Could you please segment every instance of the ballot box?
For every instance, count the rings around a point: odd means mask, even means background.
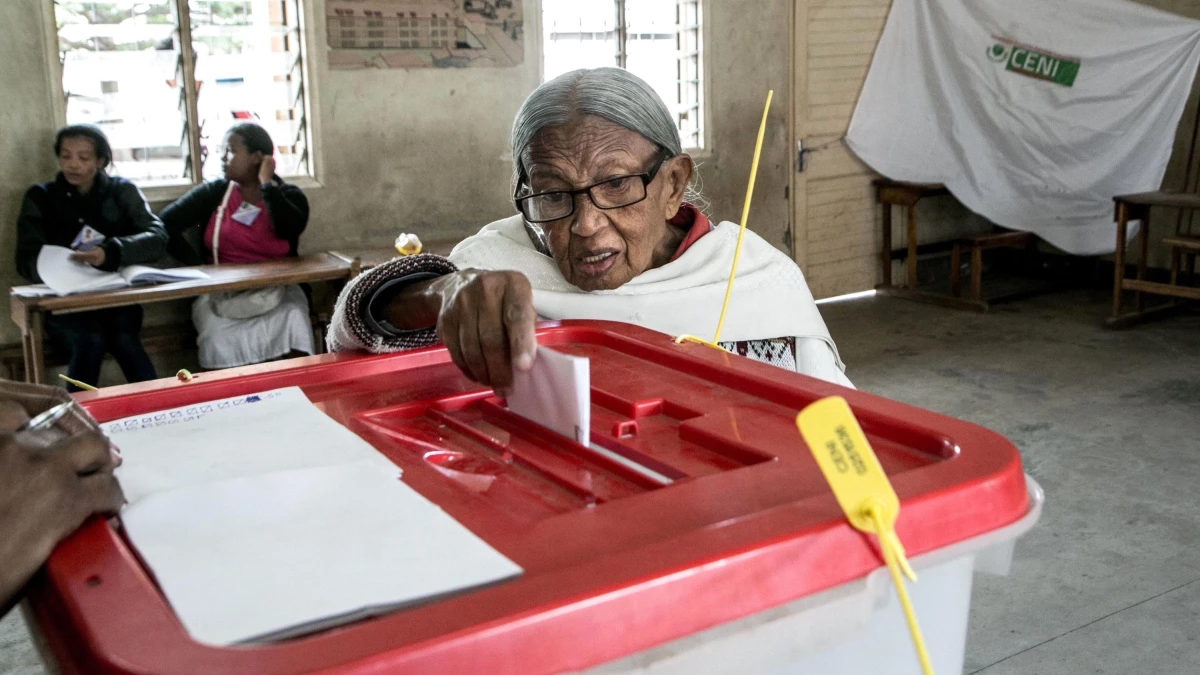
[[[58,547],[31,587],[29,610],[39,642],[61,672],[142,674],[441,673],[529,674],[570,672],[709,673],[919,673],[917,658],[875,539],[850,527],[794,423],[797,412],[819,398],[837,394],[847,399],[902,501],[897,530],[920,579],[909,587],[937,673],[961,673],[973,572],[1006,572],[1017,537],[1033,525],[1041,511],[1042,492],[1023,472],[1018,450],[1006,439],[979,426],[755,362],[701,344],[677,344],[667,335],[613,322],[568,321],[539,324],[540,345],[591,360],[591,443],[581,444],[514,415],[492,391],[464,378],[441,346],[388,355],[335,354],[204,374],[189,382],[161,380],[81,395],[79,399],[100,422],[196,403],[297,385],[320,410],[364,439],[403,471],[403,481],[524,569],[518,577],[318,632],[269,643],[217,647],[192,640],[115,521],[92,520]]]

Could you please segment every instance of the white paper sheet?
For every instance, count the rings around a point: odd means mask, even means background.
[[[153,571],[163,591],[188,632],[200,642],[225,645],[269,637],[279,638],[341,623],[420,600],[518,575],[522,570],[424,498],[373,463],[362,461],[342,465],[290,470],[190,486],[150,496],[122,511],[122,520],[131,540]]]
[[[508,578],[521,572],[520,568],[399,480],[400,470],[363,440],[316,409],[298,388],[287,388],[156,412],[102,424],[125,460],[117,472],[129,502],[120,515],[131,541],[152,572],[183,625],[198,641],[222,645],[300,634],[433,597]]]
[[[43,245],[37,260],[37,272],[46,285],[54,289],[58,294],[63,295],[89,290],[98,290],[126,286],[127,282],[118,274],[99,270],[89,265],[71,260],[70,255],[75,252],[65,247]]]
[[[33,298],[40,297],[59,296],[59,293],[45,284],[35,284],[37,285],[14,286],[11,290],[12,295],[20,297],[29,297]]]
[[[533,367],[528,372],[516,371],[511,394],[507,398],[508,408],[513,412],[587,446],[590,438],[590,359],[567,355],[539,346]]]
[[[291,387],[149,413],[102,424],[102,429],[119,449],[124,461],[116,472],[130,505],[151,494],[193,485],[277,471],[335,465],[362,460],[376,462],[383,470],[394,471],[398,468],[367,443],[314,407],[299,388]]]
[[[209,278],[208,274],[201,270],[190,268],[162,269],[143,265],[133,265],[121,268],[118,272],[106,272],[70,259],[74,251],[63,247],[44,245],[39,253],[37,264],[38,273],[48,287],[58,295],[116,289],[133,285]]]

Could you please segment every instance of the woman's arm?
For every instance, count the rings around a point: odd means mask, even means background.
[[[152,213],[148,204],[139,189],[132,183],[121,181],[117,185],[114,197],[122,213],[130,218],[133,226],[134,233],[124,236],[107,238],[101,245],[105,253],[105,261],[99,268],[108,271],[116,271],[120,266],[127,265],[149,263],[159,259],[166,251],[168,237],[162,221]]]
[[[306,228],[309,215],[309,207],[307,199],[303,192],[296,186],[272,180],[262,185],[263,198],[268,210],[276,237],[290,241],[296,240]]]
[[[44,218],[43,211],[38,198],[40,188],[36,186],[29,189],[24,196],[18,220],[15,261],[18,274],[30,282],[41,283],[41,278],[37,271],[37,259],[42,247],[46,244]]]
[[[327,340],[330,351],[364,350],[376,353],[385,353],[427,346],[437,342],[435,330],[441,299],[430,294],[415,305],[405,301],[413,293],[419,293],[427,289],[431,281],[458,271],[454,265],[440,256],[424,254],[398,258],[365,272],[347,284],[338,297]],[[414,310],[410,317],[393,311],[393,305],[408,305]]]
[[[456,271],[451,262],[437,256],[426,254],[395,259],[358,277],[343,291],[336,306],[327,341],[330,351],[361,349],[379,353],[429,346],[441,337],[455,364],[470,378],[504,392],[512,384],[513,370],[531,368],[536,351],[535,320],[530,283],[521,273],[474,270]]]
[[[217,208],[228,184],[226,180],[217,180],[197,186],[168,206],[159,215],[168,235],[167,250],[175,259],[186,264],[203,264],[204,255],[202,250],[198,250],[189,241],[186,233],[193,228],[203,227]]]

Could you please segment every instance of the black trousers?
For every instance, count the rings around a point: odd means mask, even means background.
[[[129,383],[156,379],[156,371],[140,341],[139,335],[143,318],[143,311],[140,305],[61,315],[48,315],[45,322],[47,335],[55,346],[70,353],[68,377],[95,386],[99,378],[102,362],[106,353],[112,354]],[[76,387],[69,385],[68,390],[77,391]]]

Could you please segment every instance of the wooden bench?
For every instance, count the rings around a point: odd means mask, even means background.
[[[1029,232],[1013,231],[1000,231],[996,232],[974,234],[959,238],[953,242],[950,265],[951,293],[956,297],[961,297],[961,263],[963,249],[969,249],[971,256],[971,283],[968,301],[981,305],[981,309],[987,309],[987,304],[982,297],[982,253],[987,250],[1005,247],[1031,247],[1036,241],[1035,235]]]
[[[170,354],[195,348],[197,334],[191,321],[144,327],[141,333],[141,341],[148,354],[152,355]],[[0,345],[0,362],[8,379],[15,381],[24,381],[25,375],[23,348],[20,342],[6,345]],[[63,367],[68,365],[70,355],[47,343],[45,354],[46,367]]]
[[[882,283],[875,288],[881,294],[958,309],[988,311],[991,302],[1016,299],[1030,295],[1029,291],[1010,293],[987,300],[981,298],[982,251],[1002,247],[1032,246],[1036,240],[1033,234],[1026,232],[1006,231],[969,235],[953,241],[918,245],[917,205],[923,199],[951,194],[943,184],[909,183],[880,178],[874,181],[877,202],[882,208],[882,248],[881,253]],[[922,250],[942,252],[948,248],[951,254],[951,290],[949,294],[924,290],[918,287],[917,259]],[[893,285],[892,265],[897,253],[892,250],[893,221],[891,212],[896,205],[906,209],[907,234],[904,283]],[[963,299],[961,291],[961,258],[965,249],[971,251],[971,289],[969,297]]]
[[[1112,313],[1105,323],[1112,328],[1126,327],[1148,318],[1173,313],[1183,306],[1182,300],[1200,300],[1200,289],[1190,285],[1196,256],[1200,251],[1200,237],[1183,226],[1185,219],[1191,227],[1190,214],[1200,213],[1200,195],[1162,191],[1114,196],[1117,231],[1114,266]],[[1162,239],[1172,252],[1172,266],[1170,283],[1160,283],[1146,279],[1150,241],[1150,218],[1152,209],[1179,209],[1179,214],[1174,235]],[[1133,221],[1141,221],[1138,233],[1139,249],[1136,278],[1126,278],[1126,267],[1129,223]],[[1180,263],[1186,256],[1188,284],[1178,285]],[[1148,294],[1168,298],[1165,302],[1152,307],[1145,307],[1145,298]],[[1132,312],[1125,313],[1123,293],[1133,291],[1134,308]]]
[[[1195,272],[1195,263],[1197,256],[1200,252],[1200,236],[1181,234],[1180,235],[1164,238],[1162,242],[1170,248],[1172,255],[1170,278],[1170,285],[1177,285],[1182,262],[1186,257],[1186,265],[1182,266],[1186,273],[1186,281],[1184,285],[1192,286]]]

